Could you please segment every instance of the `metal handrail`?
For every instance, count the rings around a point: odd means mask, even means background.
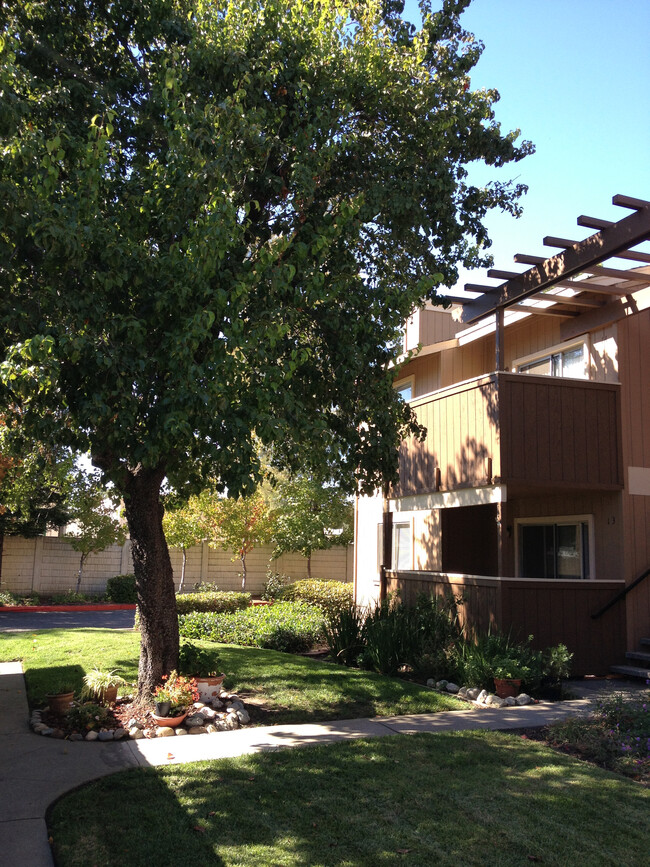
[[[627,594],[650,575],[650,568],[649,568],[629,585],[627,586],[597,612],[591,615],[592,619],[598,619],[607,611],[626,596]]]

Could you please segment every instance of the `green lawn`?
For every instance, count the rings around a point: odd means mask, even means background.
[[[445,696],[409,682],[274,651],[218,644],[223,669],[227,674],[225,687],[241,695],[256,724],[321,721],[325,720],[461,709],[467,706],[450,696]],[[44,630],[36,633],[0,634],[0,661],[21,660],[24,668],[30,706],[42,705],[53,681],[59,679],[69,680],[80,690],[84,673],[95,666],[103,670],[116,669],[130,682],[136,681],[140,634],[106,629],[81,629],[77,630]]]
[[[297,749],[219,761],[124,772],[100,780],[61,799],[50,813],[48,825],[59,867],[101,865],[204,864],[243,867],[345,865],[349,867],[379,867],[383,865],[524,865],[536,862],[557,865],[647,865],[650,834],[650,790],[518,736],[487,732],[392,737]]]

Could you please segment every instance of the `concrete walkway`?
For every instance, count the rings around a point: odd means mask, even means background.
[[[572,715],[588,713],[592,705],[587,698],[552,704],[541,704],[500,710],[474,709],[463,711],[352,720],[321,724],[287,725],[247,728],[235,731],[186,737],[132,740],[118,743],[72,742],[40,737],[29,730],[29,714],[21,663],[2,663],[0,669],[0,849],[3,864],[23,863],[33,867],[52,867],[53,863],[47,836],[45,814],[49,805],[62,794],[88,781],[128,768],[161,765],[237,756],[267,750],[327,743],[350,739],[414,733],[485,729],[504,730],[543,726]]]

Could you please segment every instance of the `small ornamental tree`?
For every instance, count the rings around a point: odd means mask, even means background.
[[[280,483],[274,492],[277,503],[273,532],[275,547],[273,554],[274,559],[287,552],[297,552],[307,559],[307,576],[311,578],[311,556],[314,551],[327,549],[337,545],[347,545],[353,540],[353,506],[346,494],[338,486],[327,486],[312,477],[300,476]]]
[[[397,444],[405,435],[423,433],[392,387],[402,325],[422,298],[440,304],[436,285],[454,285],[460,264],[470,268],[487,262],[484,217],[494,207],[517,213],[521,187],[497,180],[480,188],[467,183],[467,165],[480,161],[498,168],[531,152],[494,120],[495,90],[472,90],[469,74],[483,46],[462,28],[458,17],[470,0],[442,0],[440,10],[423,0],[419,32],[401,18],[402,2],[327,0],[116,0],[112,2],[12,0],[0,12],[0,406],[11,407],[11,436],[87,453],[123,498],[131,538],[142,631],[138,694],[143,701],[178,662],[178,631],[171,564],[162,526],[161,487],[165,479],[184,495],[199,492],[211,477],[233,497],[254,491],[259,475],[254,436],[290,469],[320,473],[333,462],[339,483],[368,492],[395,477]]]
[[[209,542],[211,546],[228,549],[234,552],[233,561],[239,560],[242,568],[242,576],[241,591],[245,590],[247,577],[246,556],[255,547],[267,543],[272,537],[274,519],[269,504],[261,492],[257,491],[253,494],[236,498],[213,498],[210,505],[206,510],[206,522],[209,532]]]
[[[181,576],[179,584],[179,593],[183,590],[186,572],[187,550],[192,547],[201,543],[206,536],[205,516],[200,499],[193,495],[186,503],[167,508],[163,517],[163,528],[167,543],[170,547],[182,549],[182,559]]]
[[[90,554],[101,552],[114,543],[123,545],[127,535],[127,527],[120,522],[115,513],[115,506],[110,494],[96,475],[89,476],[79,472],[75,478],[70,499],[70,516],[76,527],[76,533],[66,538],[72,548],[80,554],[80,558],[76,589],[79,593],[85,563]]]

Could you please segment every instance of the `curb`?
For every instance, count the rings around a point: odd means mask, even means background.
[[[111,604],[97,604],[57,605],[19,606],[0,606],[0,613],[16,613],[39,612],[73,612],[96,611],[129,610],[135,610],[136,604],[123,604],[119,603]]]

